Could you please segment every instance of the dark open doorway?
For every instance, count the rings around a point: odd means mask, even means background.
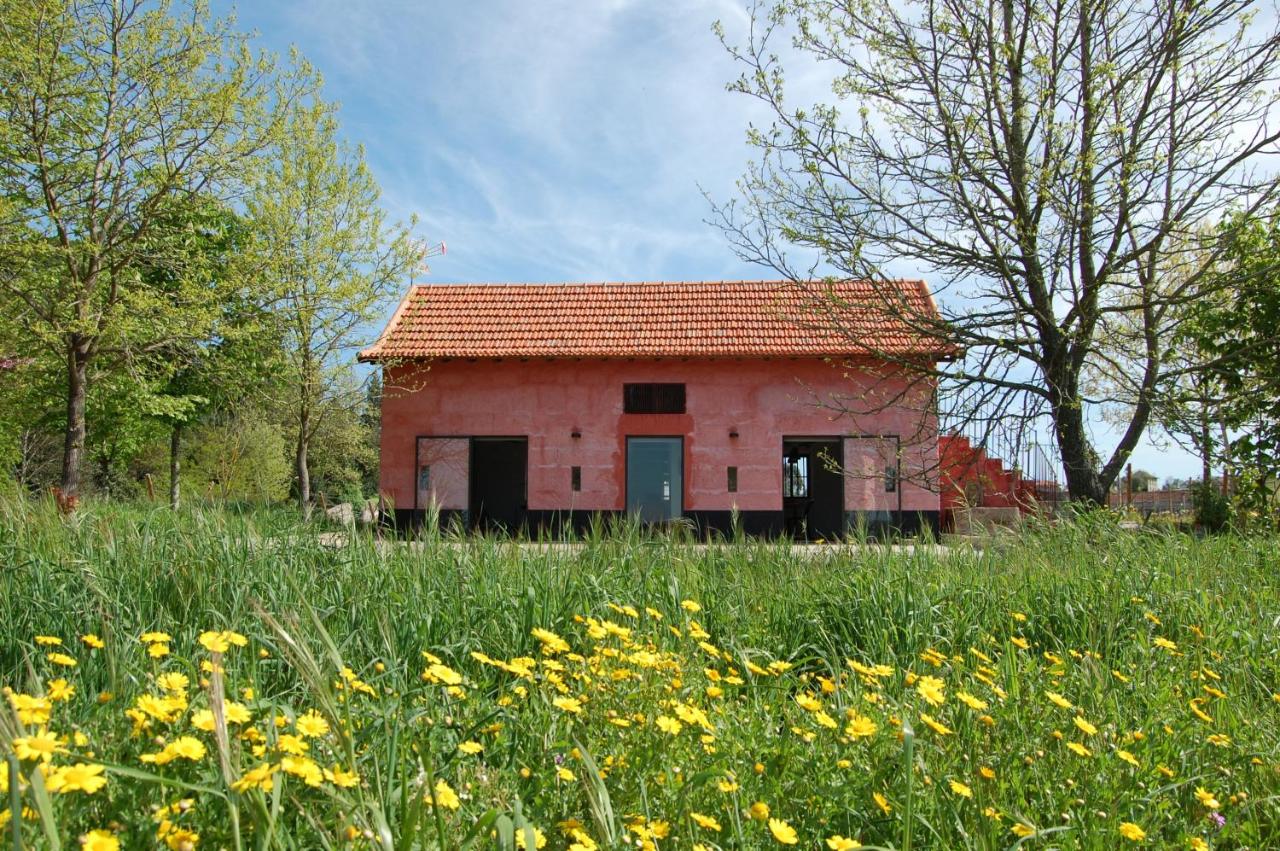
[[[516,534],[525,522],[527,510],[527,471],[528,451],[527,438],[473,438],[471,451],[469,510],[472,528],[482,531],[504,531],[510,534]]]
[[[783,511],[785,532],[791,537],[802,540],[836,540],[844,533],[843,478],[839,471],[842,461],[840,440],[833,438],[809,438],[805,439],[784,439],[783,444]]]

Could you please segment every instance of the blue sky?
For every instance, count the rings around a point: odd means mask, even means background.
[[[769,277],[769,272],[736,259],[722,234],[704,221],[710,214],[702,189],[719,199],[729,199],[751,155],[744,141],[747,125],[768,119],[750,100],[724,90],[737,71],[710,29],[720,19],[732,40],[746,29],[746,0],[484,0],[445,2],[400,0],[259,0],[234,4],[241,28],[259,32],[259,44],[283,54],[294,44],[325,76],[327,98],[341,102],[345,135],[365,145],[369,163],[383,187],[385,207],[396,217],[419,216],[421,237],[448,243],[448,255],[432,259],[430,281],[706,280]],[[1199,462],[1176,449],[1147,443],[1134,456],[1134,465],[1165,475],[1196,475]],[[819,98],[818,77],[804,78],[796,67],[789,80]],[[1101,427],[1095,438],[1102,449],[1116,440]],[[233,4],[219,1],[214,10],[225,13]]]

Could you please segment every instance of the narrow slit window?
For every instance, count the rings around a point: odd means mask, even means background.
[[[896,466],[892,465],[888,465],[885,469],[885,493],[892,493],[896,492],[898,487],[898,470]]]
[[[626,383],[624,387],[624,414],[683,414],[686,410],[686,400],[685,383]]]
[[[581,491],[581,466],[571,466],[571,489],[576,492]]]
[[[736,493],[738,489],[738,468],[735,466],[729,466],[727,469],[727,490],[731,493]]]

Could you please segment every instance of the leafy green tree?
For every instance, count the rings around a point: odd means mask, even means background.
[[[1280,30],[1254,0],[1092,0],[1086,3],[1041,3],[1011,0],[787,0],[754,17],[746,45],[728,47],[745,71],[730,88],[760,102],[771,121],[748,132],[761,157],[742,182],[742,198],[715,209],[718,222],[740,255],[804,286],[818,273],[883,282],[905,266],[934,278],[942,320],[902,299],[900,286],[885,286],[855,308],[966,352],[964,357],[938,364],[897,354],[862,334],[855,338],[866,354],[943,388],[942,415],[960,419],[979,409],[998,422],[1018,419],[1054,434],[1071,498],[1100,505],[1152,419],[1154,403],[1168,366],[1167,347],[1212,278],[1220,246],[1184,271],[1177,286],[1162,286],[1162,275],[1182,244],[1237,202],[1265,210],[1280,188],[1264,162],[1280,142],[1280,129],[1270,117],[1278,103]],[[828,102],[795,105],[774,39],[787,35],[810,80],[830,82]],[[1090,434],[1101,407],[1117,400],[1128,410],[1113,451],[1101,457]],[[1093,368],[1115,375],[1118,398],[1092,399],[1085,386]],[[828,324],[832,295],[813,285],[814,323]],[[1128,354],[1125,369],[1107,369],[1108,342],[1124,337]]]
[[[283,133],[247,205],[258,238],[265,273],[276,289],[273,309],[284,340],[285,373],[289,386],[297,496],[304,515],[310,512],[312,500],[310,446],[329,415],[354,409],[363,396],[360,386],[347,380],[354,352],[410,272],[422,262],[424,251],[410,236],[410,226],[389,223],[379,204],[380,190],[364,161],[363,149],[340,142],[334,106],[317,100],[288,110]]]
[[[139,407],[149,416],[164,423],[169,429],[169,502],[173,509],[180,505],[182,442],[185,431],[213,413],[260,404],[278,386],[279,338],[270,311],[271,295],[260,287],[249,248],[252,240],[250,224],[218,203],[193,204],[185,213],[189,227],[164,254],[171,262],[145,270],[153,286],[163,291],[178,291],[191,285],[178,277],[197,275],[202,277],[208,302],[215,307],[207,339],[176,339],[149,357],[150,368],[143,374],[156,377],[139,388],[146,394]]]
[[[305,64],[281,74],[271,58],[255,55],[229,19],[213,20],[203,3],[175,5],[167,0],[0,0],[0,195],[7,199],[0,266],[19,273],[0,275],[0,294],[26,325],[26,345],[62,363],[65,371],[65,430],[60,487],[69,495],[78,494],[86,436],[86,402],[91,375],[125,374],[144,358],[177,343],[206,340],[220,312],[208,299],[202,276],[177,274],[167,287],[157,288],[142,270],[167,263],[181,209],[193,197],[228,199],[238,196],[259,165],[259,156],[279,138],[281,112],[318,84]]]
[[[1227,242],[1226,265],[1219,275],[1227,283],[1226,297],[1202,302],[1194,310],[1195,321],[1187,334],[1202,352],[1204,380],[1222,388],[1215,409],[1223,427],[1233,465],[1240,471],[1239,486],[1259,509],[1273,502],[1280,477],[1280,332],[1280,210],[1263,215],[1237,214],[1223,223],[1221,230]]]

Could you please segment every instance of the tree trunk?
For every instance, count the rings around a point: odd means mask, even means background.
[[[182,423],[175,423],[171,429],[170,452],[170,464],[169,501],[171,509],[178,510],[180,506],[180,481],[179,483],[181,440],[183,427]]]
[[[81,468],[86,438],[85,412],[87,392],[87,377],[88,355],[84,344],[77,335],[72,337],[67,349],[67,377],[68,383],[64,453],[60,489],[64,499],[73,500],[79,497]]]
[[[298,438],[296,452],[296,472],[298,483],[298,495],[300,508],[304,518],[309,518],[311,511],[311,493],[308,461],[307,457],[309,430],[309,413],[305,408],[300,414]]]
[[[1109,483],[1104,482],[1099,472],[1099,462],[1088,438],[1081,406],[1068,402],[1054,406],[1053,414],[1056,436],[1064,468],[1069,498],[1073,501],[1098,506],[1106,506]]]

